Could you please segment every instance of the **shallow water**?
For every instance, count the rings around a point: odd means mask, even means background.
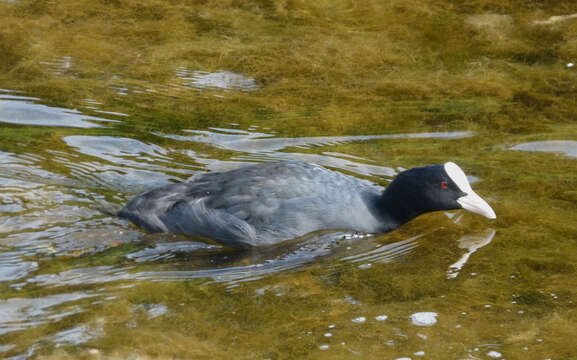
[[[317,352],[337,357],[442,358],[521,358],[528,352],[543,359],[554,355],[560,334],[554,328],[567,329],[563,314],[573,307],[567,277],[573,275],[573,267],[560,253],[558,267],[528,251],[517,257],[514,243],[533,240],[529,230],[507,233],[508,220],[494,222],[461,212],[444,212],[427,215],[390,234],[378,235],[323,231],[273,247],[246,252],[233,252],[205,239],[164,234],[148,235],[123,220],[104,215],[97,207],[119,207],[138,192],[203,172],[227,170],[255,162],[284,159],[312,162],[385,186],[398,172],[413,165],[414,160],[387,160],[387,154],[410,147],[417,150],[418,165],[451,158],[451,149],[466,148],[478,140],[478,134],[470,130],[436,131],[414,131],[341,136],[288,136],[269,119],[246,126],[228,123],[181,129],[139,126],[139,116],[101,108],[99,101],[87,99],[82,109],[70,109],[49,105],[40,98],[4,89],[0,94],[0,297],[0,357],[23,359],[53,352],[56,348],[126,354],[146,350],[147,337],[167,333],[180,338],[179,346],[199,346],[201,356],[217,356],[240,341],[237,351],[248,358],[321,356]],[[259,91],[253,79],[229,73],[210,74],[178,69],[177,76],[196,89],[214,87],[229,91]],[[464,165],[476,187],[485,181],[474,164],[482,163],[481,153],[471,153]],[[187,358],[187,351],[162,348],[157,356]],[[490,189],[482,190],[492,204],[517,204],[501,195],[492,197]],[[65,71],[70,59],[45,64]],[[511,149],[543,151],[543,147],[523,144]],[[508,206],[496,206],[498,217],[508,218]],[[569,141],[546,148],[564,152]],[[561,247],[574,249],[562,239],[553,241]],[[543,282],[552,272],[558,278],[552,283]]]
[[[575,1],[348,1],[186,1],[0,0],[0,181],[0,358],[17,359],[422,359],[574,359],[577,322],[577,235],[576,84]],[[256,251],[236,252],[199,237],[148,234],[99,210],[115,210],[140,191],[201,174],[279,158],[314,162],[384,187],[402,169],[454,160],[465,170],[476,191],[496,209],[495,221],[461,211],[431,213],[420,217],[389,234],[363,234],[326,230]]]

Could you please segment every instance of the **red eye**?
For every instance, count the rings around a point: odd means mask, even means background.
[[[448,187],[446,182],[444,181],[441,182],[441,186],[444,190],[445,189]]]

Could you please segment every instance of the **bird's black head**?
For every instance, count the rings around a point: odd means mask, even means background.
[[[495,213],[487,203],[473,191],[466,176],[459,166],[451,162],[441,165],[430,165],[411,169],[400,173],[388,187],[383,195],[383,200],[388,208],[386,211],[399,221],[405,222],[423,213],[441,210],[465,209],[490,218],[496,218]]]

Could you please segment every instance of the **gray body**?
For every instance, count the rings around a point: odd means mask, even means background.
[[[210,173],[195,176],[182,183],[167,185],[147,192],[132,199],[117,215],[128,219],[150,232],[182,233],[208,237],[235,248],[245,248],[277,243],[323,229],[342,229],[366,232],[388,232],[422,214],[439,210],[465,209],[493,219],[497,216],[491,207],[472,190],[464,172],[452,161],[441,165],[428,165],[407,170],[401,173],[389,184],[385,190],[368,182],[311,164],[293,161],[257,164],[226,172]]]
[[[382,195],[382,189],[367,182],[338,172],[331,171],[317,165],[291,161],[283,161],[249,166],[226,172],[201,174],[192,177],[185,182],[167,185],[147,192],[132,199],[118,214],[151,232],[183,233],[208,237],[232,247],[241,248],[271,244],[298,237],[319,229],[346,229],[367,232],[382,232],[386,230],[376,208],[378,200]]]

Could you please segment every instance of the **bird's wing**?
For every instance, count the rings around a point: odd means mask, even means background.
[[[191,198],[189,192],[192,185],[185,183],[171,184],[146,192],[132,199],[118,214],[150,232],[182,233],[209,237],[236,248],[254,247],[256,238],[254,228],[245,221],[220,209],[214,209],[206,206],[206,197],[198,196]]]
[[[195,176],[182,183],[169,185],[149,191],[131,200],[119,214],[149,231],[195,234],[212,238],[226,244],[237,247],[252,246],[290,238],[318,229],[344,224],[341,220],[345,212],[340,209],[348,203],[347,197],[355,198],[354,194],[370,187],[359,180],[337,172],[333,172],[317,165],[286,161],[284,162],[260,164],[241,168],[223,173],[208,173]]]
[[[339,173],[331,171],[317,165],[286,161],[284,162],[262,164],[242,168],[225,173],[209,173],[194,177],[188,181],[190,185],[189,194],[190,199],[205,198],[205,206],[211,209],[223,211],[250,223],[265,223],[271,221],[278,215],[278,210],[286,211],[286,204],[295,204],[295,211],[298,203],[308,203],[312,199],[328,202],[346,192],[355,190],[361,186],[359,180]]]
[[[205,199],[197,199],[193,201],[189,200],[180,200],[160,215],[159,219],[167,228],[168,232],[175,233],[193,234],[208,237],[235,248],[247,248],[258,245],[255,228],[245,221],[224,211],[212,209],[205,206]]]

